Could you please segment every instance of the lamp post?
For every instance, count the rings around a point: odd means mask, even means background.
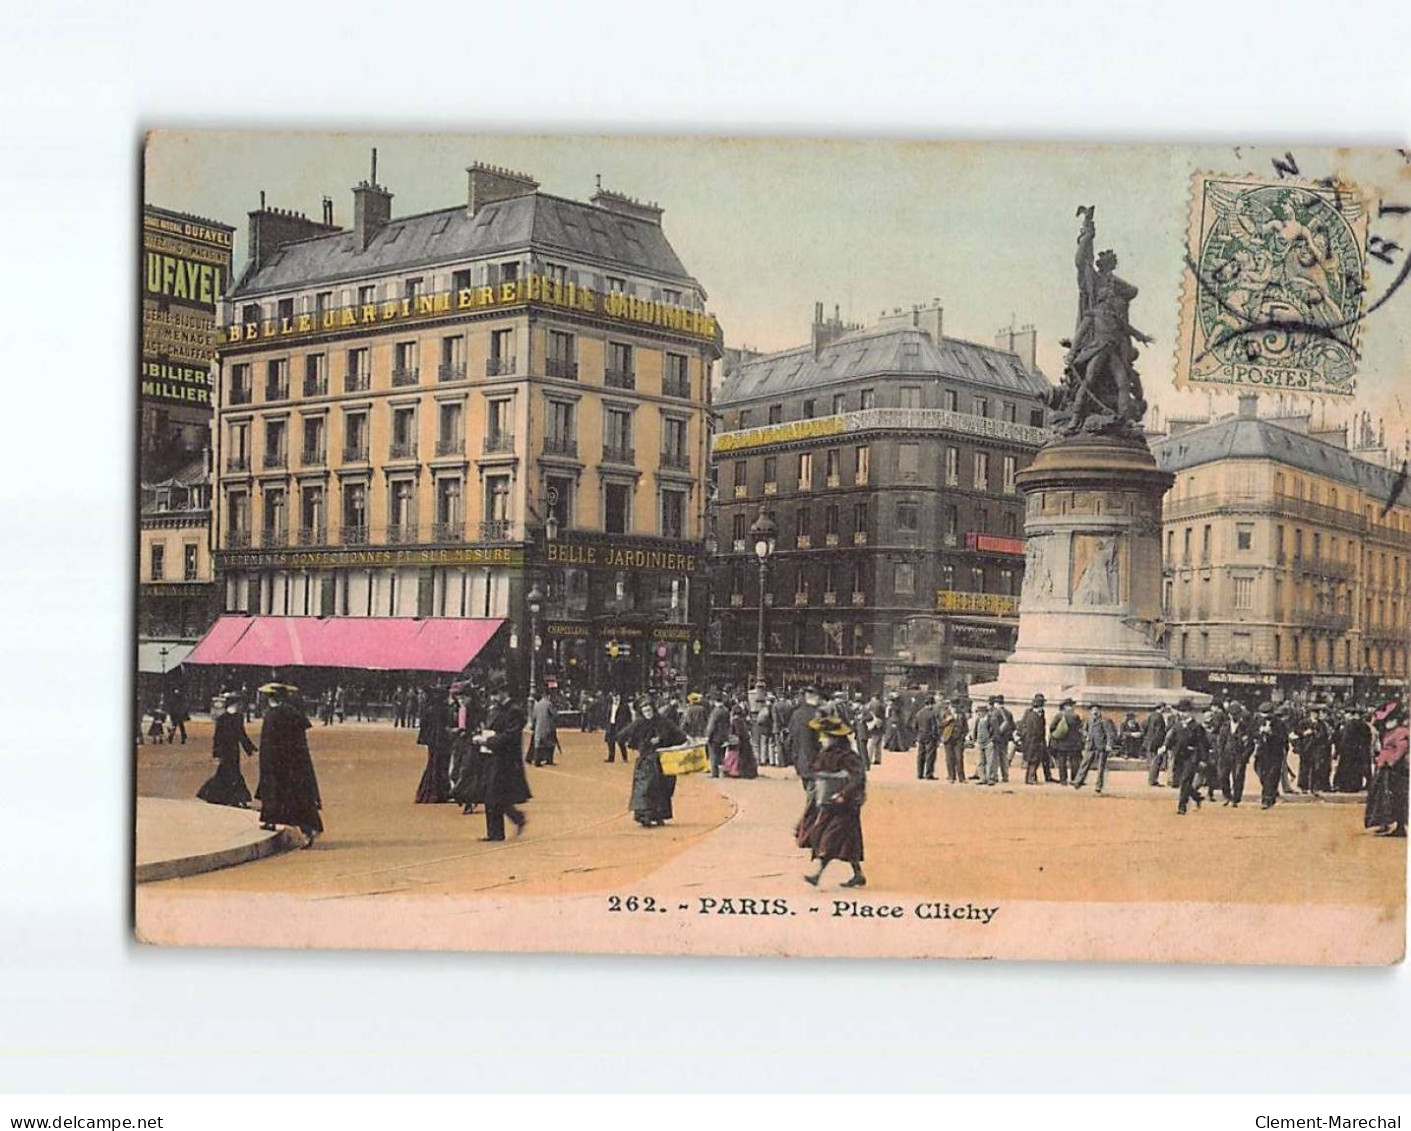
[[[527,598],[531,621],[531,634],[529,654],[529,698],[531,702],[537,700],[537,660],[539,641],[538,619],[542,608],[544,597],[536,580],[532,586]]]
[[[777,533],[776,526],[762,508],[750,529],[756,555],[759,562],[759,594],[756,669],[755,683],[757,687],[765,687],[765,600],[769,560],[775,548]]]

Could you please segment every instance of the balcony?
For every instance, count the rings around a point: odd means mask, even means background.
[[[325,526],[304,526],[298,530],[297,538],[299,546],[319,546],[327,544],[327,530]]]
[[[796,592],[794,596],[794,606],[807,606],[809,602],[809,595],[806,590],[801,592]]]
[[[859,530],[853,533],[853,545],[866,545],[868,542],[868,536],[866,531]]]
[[[690,472],[691,464],[689,453],[664,451],[661,455],[661,468]]]
[[[303,383],[303,397],[319,397],[327,395],[328,391],[328,384],[326,379],[312,379],[306,378]]]
[[[389,525],[386,530],[386,540],[389,545],[412,544],[418,542],[418,525],[414,522],[409,522]]]
[[[301,465],[307,467],[323,466],[326,462],[326,452],[324,447],[320,445],[315,447],[305,447],[301,452]]]
[[[273,527],[262,530],[260,542],[261,547],[270,548],[284,547],[288,545],[288,531],[284,528]]]
[[[262,467],[267,470],[272,469],[284,469],[287,465],[287,453],[281,450],[276,451],[269,451],[264,454],[262,462]]]
[[[397,366],[392,369],[391,376],[391,382],[394,387],[404,387],[419,384],[419,367],[405,366]]]
[[[230,530],[226,532],[225,545],[226,549],[241,549],[250,547],[252,541],[250,532],[246,530]]]
[[[417,442],[413,440],[394,441],[391,444],[389,450],[389,460],[413,460],[417,458]]]
[[[811,535],[805,534],[799,534],[796,538],[796,548],[801,549],[808,549],[812,548]]]
[[[748,486],[745,484],[735,484],[733,487],[733,498],[738,499],[743,499],[748,497]]]
[[[483,443],[483,450],[485,454],[495,454],[512,453],[515,449],[515,438],[512,432],[490,432],[485,437]]]
[[[543,453],[547,455],[555,455],[578,459],[578,445],[575,437],[545,436],[543,448]]]
[[[735,593],[730,595],[730,605],[733,607],[743,607],[744,603],[744,595],[740,593]]]
[[[636,460],[634,448],[604,444],[601,462],[635,466]]]
[[[341,528],[340,535],[340,540],[343,545],[366,545],[369,541],[369,530],[366,525],[345,523]]]
[[[691,395],[689,378],[674,378],[670,376],[663,377],[662,392],[664,396],[689,399]]]
[[[855,607],[861,607],[866,605],[866,594],[863,592],[853,592],[851,595],[851,604]]]
[[[838,488],[840,485],[840,476],[836,474],[826,476],[826,486],[829,488]]]
[[[454,522],[438,522],[433,524],[432,531],[432,537],[434,542],[462,542],[465,538],[465,525],[463,520]]]
[[[345,445],[343,452],[343,462],[348,463],[361,463],[368,462],[369,450],[366,444],[359,445]]]
[[[464,437],[442,437],[437,439],[435,449],[436,456],[440,457],[464,455],[465,451],[465,442]]]
[[[635,390],[635,372],[631,370],[626,370],[607,368],[604,373],[604,383],[606,387],[628,390]]]
[[[778,486],[777,482],[772,481],[764,483],[763,488],[763,494],[766,496],[776,496],[778,492]]]
[[[250,471],[250,458],[248,453],[236,454],[228,455],[226,461],[225,466],[227,473],[241,473]]]
[[[479,525],[479,536],[481,541],[488,542],[503,542],[511,540],[513,532],[513,521],[506,519],[481,521]]]
[[[443,362],[439,364],[437,372],[438,381],[445,382],[464,380],[467,374],[467,367],[464,361],[458,362]]]
[[[839,534],[836,532],[829,532],[825,534],[825,546],[831,547],[835,547],[839,545]]]
[[[578,380],[578,364],[575,360],[550,357],[545,360],[545,375],[552,378]]]
[[[486,360],[486,377],[496,377],[512,375],[516,373],[516,357],[491,357]]]
[[[1346,632],[1351,627],[1353,619],[1351,613],[1341,613],[1324,610],[1294,610],[1291,623],[1313,629],[1338,634]]]
[[[363,392],[370,390],[370,370],[360,372],[350,372],[345,376],[344,387],[344,392],[348,393]]]
[[[264,398],[266,402],[278,401],[288,399],[288,387],[287,383],[271,383],[266,385]]]
[[[230,405],[242,405],[251,404],[253,397],[252,388],[247,384],[233,384],[230,388]]]
[[[836,592],[825,592],[823,595],[823,604],[826,606],[836,606],[837,602],[837,596]]]

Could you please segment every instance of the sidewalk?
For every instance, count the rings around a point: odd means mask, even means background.
[[[137,798],[135,881],[142,883],[188,876],[236,865],[302,846],[303,838],[296,830],[284,829],[274,832],[261,829],[257,811],[208,804],[202,801],[141,797]]]

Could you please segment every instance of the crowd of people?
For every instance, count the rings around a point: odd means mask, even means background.
[[[568,709],[585,733],[602,729],[606,764],[634,760],[627,805],[639,826],[656,829],[671,819],[680,751],[704,750],[703,768],[714,778],[756,779],[760,767],[793,768],[805,791],[805,807],[793,833],[819,867],[805,878],[816,884],[830,861],[848,862],[854,873],[844,886],[864,886],[862,820],[869,767],[879,764],[885,751],[914,753],[916,779],[991,787],[1011,780],[1021,758],[1025,786],[1055,785],[1104,793],[1112,758],[1143,761],[1149,786],[1175,789],[1178,815],[1218,800],[1232,808],[1242,804],[1252,763],[1261,808],[1271,809],[1283,795],[1366,792],[1365,825],[1382,836],[1405,837],[1408,765],[1406,711],[1401,699],[1376,707],[1361,703],[1245,702],[1217,697],[1202,711],[1189,698],[1136,711],[1111,712],[1064,697],[1051,711],[1044,695],[1035,695],[1018,718],[1001,694],[973,704],[969,697],[896,692],[871,698],[809,686],[790,692],[758,689],[628,695],[614,689],[573,702],[549,688],[522,702],[508,677],[498,672],[450,682],[397,687],[393,726],[415,726],[428,758],[415,793],[416,803],[456,803],[467,816],[484,810],[486,841],[505,840],[507,820],[517,837],[528,823],[521,806],[532,797],[524,766],[554,767],[562,753],[558,719]],[[213,753],[219,768],[198,794],[211,803],[247,806],[258,799],[264,826],[293,825],[312,843],[322,828],[318,787],[308,749],[309,715],[295,688],[275,682],[259,688],[263,721],[258,746],[245,733],[249,695],[230,691],[216,719]],[[316,700],[326,726],[343,717],[346,696],[338,686]],[[259,756],[259,784],[252,796],[239,769],[241,753]]]

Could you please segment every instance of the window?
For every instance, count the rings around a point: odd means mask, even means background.
[[[900,390],[900,408],[916,409],[921,407],[921,388],[916,386],[903,386]]]
[[[516,373],[516,360],[514,352],[514,329],[507,328],[493,331],[489,337],[489,353],[486,364],[486,375],[491,377],[509,375]]]
[[[565,379],[576,379],[578,375],[576,359],[574,334],[550,329],[547,340],[546,376]]]
[[[771,405],[768,410],[768,424],[777,424],[782,422],[782,405]]]
[[[608,346],[608,356],[605,374],[605,384],[611,387],[630,389],[635,387],[635,375],[633,367],[633,351],[631,346],[623,343],[610,342]]]
[[[357,300],[359,305],[367,305],[375,303],[376,299],[375,294],[375,285],[368,284],[359,286],[357,292]]]
[[[943,406],[946,410],[954,412],[959,410],[958,391],[948,389],[943,391]]]
[[[1018,532],[1018,516],[1013,512],[1005,512],[1002,517],[1002,533],[1006,536],[1017,536]]]
[[[321,396],[327,394],[327,358],[325,353],[306,354],[305,361],[304,386],[303,392],[305,396]]]
[[[802,411],[802,419],[812,419],[815,415],[815,401],[812,399],[807,399],[803,402]]]
[[[946,506],[944,514],[945,516],[945,534],[948,538],[953,540],[958,536],[959,516],[958,506],[951,504]]]
[[[267,534],[282,535],[287,529],[286,502],[284,488],[267,488],[264,492],[264,523],[263,528]]]
[[[462,483],[459,477],[450,476],[437,479],[436,490],[436,540],[441,541],[459,537],[461,523],[463,518],[462,505]]]
[[[773,456],[764,457],[763,468],[764,483],[767,485],[773,485],[777,483],[777,457]]]
[[[1191,565],[1192,552],[1193,528],[1187,526],[1183,532],[1183,551],[1182,564],[1187,565]]]
[[[796,511],[796,533],[799,539],[806,539],[811,537],[811,509],[803,506]]]
[[[266,422],[265,435],[265,450],[264,467],[269,468],[276,468],[285,466],[287,461],[286,440],[286,422],[282,420],[271,420]]]
[[[632,463],[635,459],[632,444],[632,410],[620,408],[608,408],[604,414],[605,427],[604,450],[604,458],[614,461]]]
[[[843,393],[835,393],[832,398],[832,415],[838,415],[846,412],[846,395]]]
[[[321,416],[304,417],[303,424],[302,464],[315,466],[323,464],[326,460],[325,435],[325,417]]]
[[[547,425],[545,441],[545,453],[572,456],[577,456],[575,406],[574,402],[549,399],[546,408]]]
[[[907,533],[915,533],[919,531],[919,505],[913,501],[902,501],[897,503],[897,527],[900,532]]]
[[[153,581],[160,581],[164,579],[165,545],[160,542],[153,542],[150,547],[150,576]]]
[[[275,359],[267,362],[267,382],[265,400],[280,400],[285,399],[289,396],[288,379],[288,359]]]
[[[744,488],[747,484],[747,461],[743,460],[739,460],[734,462],[733,468],[734,486],[738,488]]]
[[[282,298],[277,301],[277,318],[282,322],[287,322],[294,317],[294,299],[292,298]]]
[[[409,406],[392,409],[392,435],[390,457],[394,459],[402,459],[415,458],[417,453],[416,436],[415,408]]]
[[[409,300],[415,300],[423,291],[423,277],[415,277],[404,280],[404,292],[403,297]]]
[[[507,523],[510,519],[510,476],[497,474],[485,476],[485,514],[487,521],[494,523]]]
[[[1001,416],[1004,421],[1012,423],[1017,422],[1017,405],[1013,402],[1005,401],[1001,403]]]
[[[1254,581],[1253,577],[1235,577],[1234,582],[1234,609],[1239,610],[1249,610],[1253,608]]]
[[[395,343],[394,348],[394,362],[392,376],[392,385],[407,385],[416,383],[419,376],[419,354],[418,343],[414,340]]]
[[[1004,494],[1016,494],[1016,458],[1010,454],[1002,457],[1002,488]]]
[[[343,507],[342,522],[344,542],[366,539],[367,507],[367,484],[360,482],[345,482],[342,491]]]
[[[828,449],[825,453],[825,473],[828,486],[837,486],[840,480],[841,454],[840,449]]]
[[[1029,415],[1029,427],[1040,428],[1044,427],[1044,417],[1042,409],[1031,409]]]
[[[732,545],[742,549],[746,546],[748,530],[748,519],[744,513],[736,513],[732,519]]]
[[[973,414],[982,417],[988,417],[989,413],[989,403],[988,398],[981,396],[975,396],[973,399]]]
[[[464,417],[462,404],[458,402],[441,403],[438,414],[438,429],[436,451],[437,456],[462,455],[465,450],[463,421]]]
[[[971,569],[971,592],[982,593],[986,592],[984,570],[978,566]]]
[[[606,279],[609,293],[625,293],[626,289],[626,282],[624,278],[609,275]]]
[[[346,360],[345,392],[366,391],[370,385],[369,350],[365,347],[347,350]]]
[[[507,283],[512,284],[518,282],[520,266],[519,263],[515,261],[500,263],[500,280],[502,284]]]
[[[688,366],[688,357],[668,352],[665,357],[665,366],[663,378],[663,395],[688,398],[691,394]]]
[[[868,508],[866,503],[862,502],[854,503],[853,512],[853,529],[856,534],[866,535],[868,519]]]
[[[860,396],[860,407],[865,410],[875,408],[875,390],[870,388],[861,390]]]
[[[989,508],[981,506],[976,509],[976,528],[982,532],[988,532],[989,528]]]
[[[668,538],[681,539],[686,536],[686,495],[684,491],[665,489],[661,493],[661,535]]]
[[[799,460],[797,485],[799,491],[807,491],[812,489],[812,452],[800,453]]]
[[[685,418],[665,417],[662,422],[663,438],[662,466],[680,469],[689,469],[688,422]]]
[[[302,489],[300,495],[300,541],[306,544],[321,538],[325,525],[324,489],[322,485],[309,485]]]
[[[745,429],[751,427],[751,415],[749,409],[742,409],[737,413],[736,422],[738,429]]]
[[[629,533],[630,526],[631,488],[628,484],[608,482],[604,486],[604,528],[606,533],[621,534]]]
[[[362,412],[347,413],[344,418],[344,460],[350,462],[358,462],[366,460],[368,455],[367,432],[367,414]]]
[[[867,485],[870,481],[870,445],[860,445],[855,449],[856,459],[856,469],[855,482],[859,485]]]
[[[894,563],[893,590],[898,595],[913,595],[915,590],[915,566],[911,563]]]
[[[1202,529],[1201,560],[1203,564],[1210,562],[1212,529],[1211,524],[1205,524]]]
[[[452,290],[459,291],[472,288],[472,271],[468,268],[456,270],[452,274]]]
[[[240,363],[231,365],[230,400],[233,405],[248,404],[252,398],[252,390],[250,372],[250,367],[248,363]]]
[[[945,483],[949,486],[958,486],[960,481],[960,450],[955,447],[947,447],[945,457]]]
[[[406,540],[414,535],[416,524],[415,483],[409,478],[390,481],[388,486],[390,523],[392,530],[388,534],[393,540]]]
[[[515,443],[514,432],[514,400],[509,397],[494,397],[486,400],[486,410],[485,451],[489,453],[513,451]]]
[[[825,511],[825,534],[836,537],[839,531],[839,507],[835,504],[829,504]]]
[[[668,288],[662,288],[662,301],[670,305],[679,306],[682,304],[682,294],[680,290]]]
[[[184,547],[183,579],[189,582],[198,580],[199,568],[199,546],[194,543],[188,543]]]
[[[919,475],[919,459],[920,445],[913,443],[903,443],[898,445],[898,475],[902,480],[915,481]]]
[[[974,476],[973,485],[976,490],[988,490],[989,472],[989,452],[976,452],[974,458]]]

